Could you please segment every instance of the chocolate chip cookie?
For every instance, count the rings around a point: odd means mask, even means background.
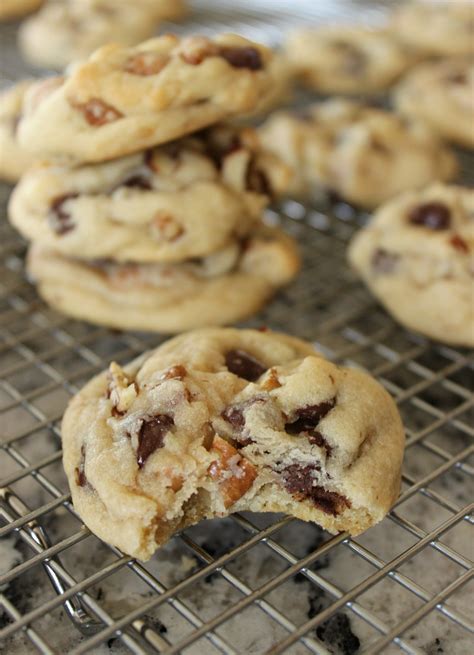
[[[368,226],[356,235],[349,248],[349,261],[377,298],[400,323],[435,340],[461,346],[474,346],[474,190],[459,186],[435,185],[421,192],[404,194],[380,208]]]
[[[18,124],[21,116],[23,98],[26,92],[34,82],[31,80],[24,80],[13,85],[0,93],[0,178],[12,183],[17,181],[24,172],[32,165],[34,158],[31,154],[19,145],[16,137]]]
[[[368,94],[386,90],[413,63],[414,57],[409,48],[401,46],[388,32],[380,30],[370,30],[362,27],[336,26],[325,26],[317,28],[298,31],[290,35],[285,48],[287,56],[304,85],[321,93],[356,94]]]
[[[474,149],[474,127],[473,123],[474,109],[474,62],[467,58],[457,58],[427,63],[417,67],[402,80],[395,92],[395,103],[399,111],[408,116],[424,121],[442,137],[461,146]]]
[[[392,16],[391,25],[393,31],[400,40],[427,55],[437,55],[441,56],[460,55],[474,53],[474,17],[472,1],[456,0],[445,0],[434,2],[414,2],[402,4]]]
[[[242,240],[260,223],[262,210],[273,194],[281,194],[289,185],[290,169],[274,155],[261,149],[256,133],[252,128],[235,129],[221,125],[171,143],[104,163],[70,167],[52,163],[39,165],[25,175],[11,196],[9,208],[10,221],[27,238],[42,246],[70,256],[89,259],[112,258],[117,262],[169,262],[206,256]]]
[[[45,157],[58,156],[77,162],[104,161],[175,139],[232,116],[252,112],[272,89],[272,53],[268,48],[234,35],[222,35],[211,38],[196,36],[180,38],[170,34],[146,42],[134,48],[125,48],[114,44],[102,47],[84,63],[74,66],[64,78],[59,77],[33,87],[27,95],[19,132],[20,143]]]
[[[3,0],[0,4],[0,21],[15,19],[30,13],[38,9],[43,4],[43,0]]]
[[[237,511],[284,512],[305,521],[314,521],[332,533],[346,530],[355,536],[382,519],[398,496],[404,444],[403,428],[394,402],[378,383],[362,371],[339,367],[323,359],[308,343],[282,334],[250,330],[206,329],[179,336],[122,368],[115,363],[89,383],[71,402],[65,414],[62,427],[64,463],[76,511],[95,534],[133,556],[146,560],[176,532],[204,518],[221,517]]]
[[[137,263],[117,263],[112,260],[91,261],[69,258],[35,244],[31,247],[28,259],[28,271],[38,286],[39,293],[51,306],[72,317],[116,328],[174,333],[201,326],[230,324],[247,317],[258,311],[279,288],[287,284],[299,271],[299,259],[294,242],[280,230],[261,226],[255,229],[244,239],[234,241],[223,249],[204,257],[183,260],[178,263],[145,264]]]
[[[144,9],[139,2],[127,3],[110,0],[68,0],[56,1],[52,0],[46,3],[38,13],[28,19],[20,26],[18,34],[20,48],[23,56],[32,66],[57,70],[61,70],[72,62],[85,59],[95,50],[106,43],[116,43],[126,46],[132,46],[153,36],[158,22],[151,12]]]
[[[273,114],[259,130],[260,139],[265,147],[279,155],[294,171],[292,191],[297,194],[305,194],[323,189],[334,191],[348,202],[365,207],[374,207],[402,191],[420,187],[437,180],[451,180],[457,172],[457,163],[453,154],[428,127],[417,121],[407,119],[394,113],[346,99],[334,99],[318,104],[298,113],[285,112]]]

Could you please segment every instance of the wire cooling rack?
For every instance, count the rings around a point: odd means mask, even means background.
[[[343,203],[309,207],[290,200],[269,212],[269,220],[279,223],[300,242],[305,268],[297,281],[250,323],[283,330],[313,341],[331,360],[368,369],[396,397],[407,431],[402,494],[391,514],[379,525],[354,540],[343,534],[333,537],[316,527],[277,515],[239,515],[200,524],[175,537],[146,564],[134,561],[91,535],[74,512],[61,464],[59,422],[68,398],[112,359],[123,363],[161,340],[154,335],[119,333],[73,321],[48,309],[24,276],[25,243],[7,224],[4,216],[9,187],[0,187],[0,514],[0,633],[6,653],[183,653],[195,655],[266,653],[316,654],[391,653],[467,655],[472,652],[472,515],[474,459],[472,409],[473,360],[467,351],[432,343],[396,325],[352,275],[345,262],[346,242],[367,217]],[[262,3],[220,3],[209,12],[209,3],[201,3],[191,27],[201,29],[228,27],[268,41],[277,40],[283,24],[331,16],[337,9],[344,18],[358,12],[377,18],[380,4],[320,2],[295,5],[275,1],[270,17]],[[1,32],[5,46],[1,64],[4,81],[26,74],[12,48],[15,25]],[[464,172],[468,177],[473,163],[465,158]]]

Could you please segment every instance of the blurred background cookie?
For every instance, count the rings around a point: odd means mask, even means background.
[[[258,129],[263,146],[279,155],[294,171],[292,189],[294,193],[308,195],[324,189],[334,191],[346,201],[365,207],[374,207],[400,192],[409,189],[417,188],[436,180],[450,180],[457,173],[457,163],[454,155],[429,128],[419,122],[406,120],[398,114],[342,98],[330,100],[307,108],[302,112],[275,113]]]
[[[460,55],[474,53],[474,8],[471,0],[439,0],[435,1],[421,1],[402,4],[396,9],[391,18],[391,28],[398,38],[403,42],[426,55],[437,55],[441,56]]]
[[[468,58],[456,58],[426,63],[417,67],[408,73],[396,89],[394,95],[394,101],[398,110],[406,115],[422,120],[442,137],[463,147],[474,148],[474,61]]]
[[[354,26],[338,26],[334,25],[296,31],[287,38],[285,52],[296,73],[304,85],[311,89],[324,94],[369,94],[386,90],[413,62],[413,54],[409,48],[401,46],[387,31]]]

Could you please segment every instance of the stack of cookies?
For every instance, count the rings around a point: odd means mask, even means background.
[[[27,92],[18,131],[19,142],[44,161],[26,172],[11,197],[10,220],[32,243],[27,266],[42,296],[54,307],[71,316],[118,328],[178,332],[192,327],[230,323],[254,313],[281,286],[291,280],[300,266],[294,242],[279,230],[263,225],[262,212],[271,195],[286,190],[291,173],[278,157],[262,150],[256,135],[250,128],[233,128],[220,123],[224,119],[253,111],[272,89],[273,61],[270,50],[239,37],[227,35],[214,38],[162,36],[131,49],[113,45],[102,47],[88,61],[75,67],[67,77],[51,78],[32,86]]]

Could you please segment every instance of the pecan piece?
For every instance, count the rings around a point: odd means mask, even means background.
[[[224,505],[227,508],[231,506],[244,495],[251,486],[257,476],[257,472],[254,466],[247,460],[241,456],[237,450],[223,439],[216,435],[213,442],[210,452],[216,456],[216,460],[210,464],[208,471],[211,478],[217,481]]]
[[[150,52],[144,52],[133,56],[134,57],[129,58],[124,67],[124,70],[129,73],[140,76],[148,76],[155,75],[161,72],[168,62],[170,58]]]
[[[123,114],[112,106],[97,98],[92,98],[83,103],[71,102],[72,106],[82,112],[86,121],[93,126],[99,127],[117,120],[123,117]]]

